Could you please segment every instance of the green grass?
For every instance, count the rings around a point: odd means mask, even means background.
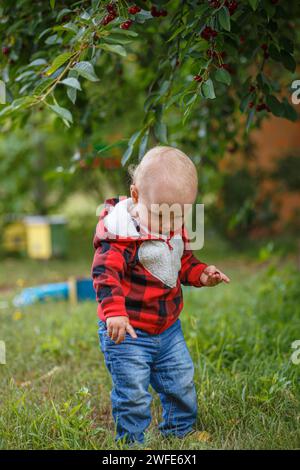
[[[185,288],[185,306],[181,318],[187,342],[195,364],[195,376],[199,405],[197,429],[209,433],[212,439],[203,443],[195,434],[183,439],[162,439],[156,431],[161,412],[158,398],[155,394],[152,406],[153,421],[148,433],[145,448],[153,449],[300,449],[300,366],[291,362],[291,343],[300,338],[300,273],[289,263],[280,266],[274,257],[269,260],[268,265],[255,262],[242,257],[235,259],[233,254],[222,261],[220,252],[220,267],[224,266],[232,279],[231,284],[201,289]],[[98,342],[96,308],[95,303],[83,303],[73,307],[64,302],[38,304],[16,312],[12,306],[0,309],[0,340],[6,341],[7,365],[0,365],[0,449],[109,449],[119,448],[114,442],[113,434],[114,428],[110,410],[110,378],[105,368]],[[9,259],[2,264],[10,267],[2,276],[1,283],[11,283],[13,289],[4,294],[8,301],[16,292],[15,282],[22,276],[27,284],[41,279],[43,270],[38,270],[39,263]],[[45,279],[52,280],[56,271],[60,280],[69,274],[81,273],[89,274],[90,258],[75,259],[64,262],[55,261],[43,266]],[[204,252],[203,259],[213,258]]]

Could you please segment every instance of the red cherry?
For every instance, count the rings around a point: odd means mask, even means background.
[[[250,102],[249,103],[248,107],[251,108],[253,108],[254,104],[254,102],[252,101]]]
[[[3,55],[8,55],[10,51],[10,48],[6,46],[4,46],[3,45],[2,50]]]
[[[257,105],[256,108],[257,111],[261,111],[269,109],[265,103],[261,103]]]
[[[113,14],[109,14],[105,16],[102,21],[101,24],[106,25],[108,24],[115,19],[116,16]]]
[[[218,32],[214,30],[209,26],[207,26],[202,30],[201,34],[201,37],[206,40],[208,41],[212,38],[217,36]]]
[[[238,2],[234,0],[229,1],[227,0],[225,2],[225,6],[228,8],[230,15],[233,15],[236,10],[238,7]]]
[[[121,29],[125,29],[125,30],[129,29],[131,25],[134,22],[131,20],[126,20],[128,21],[123,22],[120,26]]]
[[[229,64],[223,63],[219,65],[219,68],[222,68],[226,70],[230,73],[232,72],[232,70]]]
[[[260,46],[263,50],[267,50],[268,49],[268,45],[266,43],[262,43],[264,44],[260,44],[262,45]]]
[[[195,75],[193,78],[193,80],[198,81],[196,82],[200,82],[204,79],[199,75]]]
[[[111,3],[107,5],[106,8],[109,13],[117,15],[115,14],[117,14],[116,5],[113,3]]]
[[[213,58],[215,58],[217,55],[216,51],[212,50],[213,49],[208,49],[207,52],[208,57]]]
[[[160,15],[160,14],[155,5],[154,4],[151,8],[151,15],[154,17],[159,17]]]
[[[130,7],[129,6],[128,11],[129,13],[134,15],[141,11],[141,8],[139,6],[135,5],[134,5]]]
[[[210,2],[210,6],[215,9],[219,8],[221,4],[222,3],[218,0],[211,0]]]
[[[167,16],[168,13],[167,10],[162,9],[162,10],[159,11],[159,15],[164,17]]]

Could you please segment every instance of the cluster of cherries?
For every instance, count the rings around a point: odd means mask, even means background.
[[[233,15],[238,7],[238,2],[236,0],[232,0],[230,1],[226,0],[225,3],[225,5],[228,9],[230,15]]]
[[[214,29],[209,26],[205,26],[201,33],[201,37],[206,40],[208,41],[213,38],[215,38],[218,34],[218,32],[214,30]]]
[[[270,112],[271,111],[269,107],[266,103],[264,103],[262,98],[261,98],[259,103],[255,106],[256,111],[261,111],[265,110],[268,112]],[[251,85],[249,88],[249,92],[251,93],[255,91],[256,89],[254,85]],[[254,101],[250,101],[248,106],[250,109],[254,107],[255,104]]]
[[[151,8],[151,15],[154,17],[167,16],[167,10],[161,9],[163,10],[158,10],[154,4]]]
[[[111,3],[106,6],[108,13],[103,19],[101,23],[101,24],[106,25],[112,21],[117,17],[117,9],[115,4],[113,3]]]
[[[102,19],[101,24],[105,26],[115,19],[118,15],[117,11],[116,4],[112,2],[112,3],[108,4],[106,7],[108,14]],[[161,9],[163,10],[158,10],[155,5],[153,5],[150,10],[153,17],[167,16],[168,13],[167,10]],[[133,5],[128,8],[128,13],[132,15],[134,15],[140,12],[141,10],[140,6],[135,5]],[[120,28],[125,30],[130,28],[130,27],[133,22],[130,18],[124,22],[120,24]]]
[[[219,66],[219,68],[227,70],[229,73],[233,73],[233,72],[229,64],[223,63],[222,62]],[[200,84],[203,80],[203,77],[200,75],[198,74],[193,77],[193,80],[199,82]]]
[[[228,8],[230,16],[231,14],[232,16],[238,7],[238,2],[235,0],[226,0],[224,3],[224,5]],[[218,9],[221,5],[223,3],[219,0],[211,0],[210,3],[211,7],[213,7],[214,9]]]
[[[101,23],[101,24],[105,26],[115,19],[118,15],[117,9],[115,3],[111,3],[106,6],[108,13],[103,19]],[[136,5],[132,6],[128,8],[128,13],[134,15],[140,12],[141,8]],[[126,22],[121,23],[120,28],[123,29],[129,29],[133,21],[129,19],[130,20],[124,21]]]

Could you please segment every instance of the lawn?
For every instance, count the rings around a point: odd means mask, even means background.
[[[199,289],[188,288],[184,289],[185,305],[181,318],[187,342],[195,364],[195,376],[199,405],[197,428],[199,432],[184,439],[161,439],[156,430],[160,415],[159,399],[155,394],[152,406],[153,421],[147,436],[145,448],[153,449],[300,449],[300,366],[291,362],[292,342],[300,338],[300,274],[292,260],[280,264],[275,256],[264,263],[228,252],[217,255],[217,261],[232,279],[231,285]],[[95,303],[89,302],[72,306],[65,302],[38,304],[19,311],[7,304],[22,284],[30,284],[39,280],[59,280],[75,272],[88,275],[91,250],[87,248],[85,259],[79,245],[80,258],[43,264],[31,261],[8,259],[2,262],[1,282],[2,298],[0,339],[6,342],[7,365],[0,365],[0,449],[118,449],[113,438],[113,423],[110,411],[110,379],[104,365],[98,342]],[[207,251],[204,255],[212,260],[212,252]]]

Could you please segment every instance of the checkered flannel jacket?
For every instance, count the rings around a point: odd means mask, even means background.
[[[120,198],[106,199],[105,206],[100,215],[93,243],[95,249],[91,272],[98,305],[98,317],[105,322],[108,317],[119,316],[125,316],[129,317],[131,325],[135,328],[144,330],[151,334],[159,334],[173,324],[177,319],[183,307],[183,296],[181,284],[202,287],[200,276],[207,265],[198,260],[190,249],[186,230],[183,226],[182,235],[184,246],[183,254],[181,258],[181,268],[178,273],[176,287],[171,287],[156,277],[143,266],[139,260],[139,248],[143,242],[148,243],[141,239],[117,237],[113,239],[105,237],[104,217],[108,214],[108,207],[116,205]]]

